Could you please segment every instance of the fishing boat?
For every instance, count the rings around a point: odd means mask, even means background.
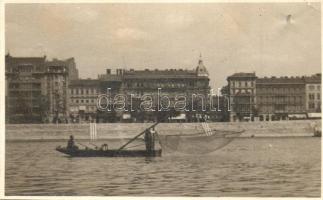
[[[56,149],[57,151],[73,157],[156,157],[161,156],[162,149],[161,151],[161,149],[152,151],[153,152],[149,152],[145,150],[122,150],[114,149],[108,150],[110,149],[105,150],[99,149],[87,149],[89,148],[81,149],[77,149],[73,150],[58,146]]]
[[[155,142],[150,140],[153,139],[154,141],[154,138],[148,139],[145,137],[146,149],[144,150],[131,150],[125,149],[129,144],[133,142],[137,139],[142,135],[144,134],[151,133],[148,131],[152,129],[160,123],[156,121],[156,123],[146,129],[137,135],[119,148],[117,149],[108,149],[108,145],[106,144],[102,145],[102,147],[91,148],[83,144],[79,143],[77,144],[79,144],[85,147],[86,148],[80,149],[76,146],[68,147],[62,147],[60,146],[56,147],[56,151],[74,157],[156,157],[161,156],[162,149],[155,150],[153,145],[153,148],[150,143]],[[147,148],[147,146],[149,147],[151,148]]]
[[[140,133],[119,148],[117,149],[108,149],[106,143],[100,148],[90,148],[86,146],[82,149],[75,147],[71,148],[58,146],[56,149],[58,152],[74,157],[157,157],[162,156],[162,150],[169,151],[169,150],[189,154],[202,154],[212,152],[219,149],[223,147],[229,143],[236,137],[240,135],[243,131],[236,131],[214,130],[209,129],[204,123],[203,127],[204,131],[196,134],[192,134],[184,135],[186,134],[172,135],[161,135],[156,132],[156,137],[161,147],[161,149],[156,150],[154,146],[155,137],[151,138],[147,138],[147,133],[155,127],[159,123],[157,122]],[[137,139],[144,134],[145,134],[144,140],[146,145],[146,149],[142,150],[133,149],[133,150],[126,149],[126,147]]]

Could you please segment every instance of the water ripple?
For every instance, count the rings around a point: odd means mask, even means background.
[[[229,196],[233,197],[242,196],[247,197],[251,196],[268,197],[319,197],[321,185],[321,141],[317,138],[252,138],[248,139],[237,139],[226,147],[207,156],[192,156],[173,154],[169,153],[159,158],[71,158],[54,151],[55,147],[63,144],[59,142],[6,142],[6,164],[5,191],[6,195],[24,195],[41,196],[45,195],[66,196],[78,195],[113,196],[127,195],[140,196]],[[120,142],[116,143],[111,146],[118,146]],[[267,148],[270,143],[272,148]]]

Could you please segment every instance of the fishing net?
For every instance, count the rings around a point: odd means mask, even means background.
[[[218,131],[213,130],[213,135],[206,135],[205,133],[190,135],[158,135],[159,140],[163,151],[170,152],[174,151],[186,154],[205,154],[213,152],[225,146],[230,143],[233,139],[241,134],[241,132]]]

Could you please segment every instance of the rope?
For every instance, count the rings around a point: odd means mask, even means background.
[[[141,144],[137,145],[131,146],[127,148],[123,148],[126,149],[127,149],[139,146],[144,146],[144,144]]]

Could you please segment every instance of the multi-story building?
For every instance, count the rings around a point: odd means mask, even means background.
[[[257,77],[256,77],[255,73],[235,73],[227,78],[228,84],[228,88],[230,104],[230,121],[253,120],[254,116],[254,111],[256,104],[256,81]]]
[[[97,98],[100,92],[100,85],[98,80],[88,79],[81,79],[77,80],[73,80],[70,82],[69,89],[69,110],[70,118],[71,122],[78,122],[91,121],[96,120],[97,116],[96,117],[97,111],[97,102],[98,98]]]
[[[102,74],[98,76],[99,84],[99,88],[100,94],[105,94],[109,95],[114,96],[117,94],[119,94],[122,89],[123,83],[122,85],[123,77],[123,69],[116,69],[115,73],[112,72],[111,69],[107,69],[106,72],[106,74]]]
[[[257,97],[257,113],[261,121],[284,120],[291,118],[296,118],[305,117],[305,86],[304,81],[302,77],[278,77],[280,78],[273,77],[269,78],[265,77],[266,78],[258,78],[256,83]]]
[[[68,95],[67,91],[69,82],[69,73],[68,62],[55,59],[54,60],[45,62],[46,70],[44,78],[45,79],[44,84],[47,100],[48,110],[47,117],[48,122],[63,123],[68,121]]]
[[[278,120],[299,119],[309,117],[314,112],[321,112],[321,74],[317,74],[309,77],[271,77],[257,78],[254,73],[237,73],[227,78],[229,91],[228,91],[230,98],[230,121],[234,121],[243,120],[247,121],[252,120],[269,121]]]
[[[64,62],[68,70],[69,78],[70,81],[79,79],[79,73],[77,67],[76,69],[76,65],[74,57],[70,57],[72,58],[69,58],[65,60],[60,60]],[[55,58],[54,61],[56,60]]]
[[[321,113],[321,74],[314,74],[316,75],[304,77],[305,85],[305,108],[308,114],[309,113]]]
[[[153,110],[159,110],[163,107],[169,107],[174,109],[177,97],[184,96],[186,97],[187,111],[181,114],[186,121],[199,121],[207,119],[205,112],[198,112],[202,110],[206,110],[206,105],[208,105],[208,96],[210,92],[209,79],[207,70],[203,63],[202,59],[200,59],[196,68],[191,70],[177,69],[157,70],[159,69],[151,70],[133,70],[125,71],[123,80],[124,90],[127,95],[133,95],[139,99],[140,98],[146,95],[153,97]],[[132,112],[131,114],[135,120],[144,121],[156,121],[156,115],[145,112],[140,113]],[[166,96],[168,98],[162,98]]]
[[[7,85],[6,112],[6,121],[9,123],[37,123],[41,122],[46,110],[46,92],[43,83],[46,69],[45,68],[45,63],[46,57],[12,57],[8,54],[5,58],[5,69]]]
[[[152,98],[152,110],[158,110],[158,102],[161,107],[168,107],[168,102],[163,102],[163,100],[169,99],[169,108],[173,107],[177,96],[181,95],[186,97],[187,106],[191,108],[193,93],[198,98],[203,99],[206,106],[210,90],[208,73],[203,63],[202,59],[200,59],[197,67],[193,70],[175,69],[158,70],[160,69],[151,70],[147,69],[143,70],[136,70],[132,69],[128,70],[121,69],[117,69],[115,74],[112,74],[110,69],[107,69],[107,73],[103,75],[99,75],[100,82],[105,81],[103,85],[101,82],[101,91],[105,93],[107,88],[111,88],[110,94],[114,97],[116,93],[125,95],[126,99],[126,111],[117,113],[115,115],[119,120],[136,121],[152,121],[156,120],[156,113],[150,112],[143,112],[140,106],[141,98],[148,95]],[[182,114],[182,116],[188,114],[184,120],[191,121],[200,120],[200,118],[205,118],[205,113],[201,114],[196,112],[187,112]],[[193,105],[193,108],[198,109],[202,105]],[[167,98],[160,98],[161,102],[159,102],[157,97],[167,96]]]
[[[98,76],[99,82],[99,87],[100,95],[105,95],[110,99],[101,99],[100,103],[100,107],[109,107],[110,111],[98,109],[97,116],[97,120],[100,122],[114,122],[123,121],[124,116],[124,112],[116,112],[114,108],[113,107],[114,98],[118,94],[123,94],[123,74],[124,70],[122,69],[115,69],[117,70],[113,71],[110,69],[106,69],[106,74],[102,74]]]
[[[51,61],[46,61],[46,56],[42,57],[13,57],[8,54],[5,58],[6,66],[5,65],[6,73],[6,122],[11,123],[30,123],[53,122],[57,122],[62,123],[67,121],[68,115],[68,96],[67,91],[70,74],[75,78],[79,77],[75,65],[74,58],[63,60],[59,60],[55,59]]]

